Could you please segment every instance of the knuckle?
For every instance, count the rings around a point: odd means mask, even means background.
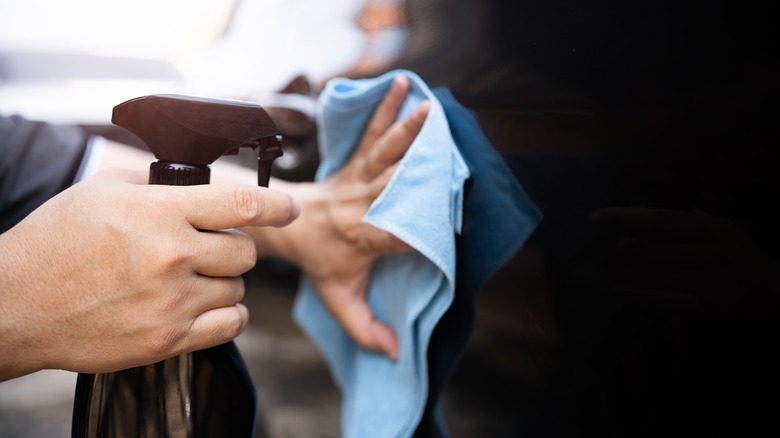
[[[241,264],[242,273],[248,271],[256,265],[257,261],[257,248],[254,241],[248,236],[244,236],[240,245],[240,250],[239,252],[240,256],[238,259]]]
[[[158,266],[162,267],[166,270],[174,268],[182,263],[182,260],[185,256],[183,250],[174,245],[168,244],[163,244],[156,250],[155,256]]]
[[[146,347],[148,352],[155,357],[160,358],[169,357],[178,353],[178,347],[185,335],[185,332],[173,327],[158,329],[148,340]]]
[[[240,335],[243,330],[245,325],[238,308],[234,308],[234,311],[227,313],[222,323],[218,329],[217,338],[224,342],[231,340]]]
[[[370,166],[373,173],[377,173],[378,169],[387,166],[389,162],[392,162],[392,158],[389,150],[388,143],[391,139],[388,135],[378,139],[370,153],[367,161],[366,166]]]
[[[398,125],[400,129],[407,131],[417,130],[420,124],[418,120],[416,118],[412,117],[406,117]]]
[[[384,134],[387,128],[375,120],[371,123],[370,123],[366,129],[365,136],[369,138],[378,138]]]
[[[240,186],[235,188],[234,194],[235,206],[235,210],[238,220],[242,223],[250,222],[251,221],[262,215],[265,209],[265,198],[260,196],[258,192],[249,187]]]
[[[257,249],[255,243],[251,238],[236,230],[230,230],[239,238],[233,238],[231,241],[223,243],[219,250],[220,252],[220,258],[219,263],[225,264],[226,268],[235,275],[249,271],[257,264]]]
[[[197,295],[196,284],[192,281],[182,281],[177,278],[174,284],[160,297],[157,310],[162,317],[170,318],[171,314],[180,310],[183,304],[184,304],[192,297]]]
[[[179,297],[190,292],[191,285],[186,285],[182,282],[188,262],[198,256],[189,246],[178,243],[170,242],[159,247],[153,252],[143,256],[145,261],[142,266],[137,268],[138,272],[137,277],[153,280],[158,290],[164,290],[168,292],[166,295],[169,299],[159,301],[166,303],[165,307],[169,309],[178,301]]]
[[[242,277],[235,277],[229,280],[226,284],[226,296],[228,296],[230,304],[234,305],[240,302],[244,298],[245,292],[245,285]]]
[[[415,136],[420,130],[423,122],[414,117],[406,117],[398,126],[398,135],[404,138],[410,138]]]
[[[169,193],[161,191],[151,191],[145,194],[144,198],[138,198],[137,201],[141,204],[145,214],[151,217],[158,217],[169,212],[180,211],[180,204],[178,200],[170,195]]]
[[[372,227],[364,223],[357,223],[337,230],[342,239],[349,243],[353,247],[359,251],[364,252],[376,249],[376,244],[372,235]]]

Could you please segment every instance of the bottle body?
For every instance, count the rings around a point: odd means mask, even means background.
[[[219,436],[250,437],[254,435],[256,411],[256,396],[251,379],[234,343],[230,342],[216,347],[184,354],[153,364],[110,373],[92,374],[79,374],[77,383],[73,417],[72,438],[154,438],[158,437],[187,438]]]

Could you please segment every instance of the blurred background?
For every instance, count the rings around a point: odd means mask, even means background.
[[[19,114],[30,119],[76,124],[115,140],[142,147],[137,138],[110,124],[111,110],[117,104],[139,96],[161,93],[180,93],[212,97],[255,101],[268,108],[284,133],[288,153],[277,162],[276,172],[287,179],[307,179],[316,165],[313,118],[316,94],[328,78],[378,71],[399,54],[405,41],[402,2],[391,0],[343,0],[335,3],[307,0],[174,0],[165,2],[112,0],[104,1],[78,0],[67,2],[48,0],[19,1],[1,0],[0,5],[0,113]]]
[[[356,20],[365,0],[345,0],[330,4],[308,0],[250,0],[138,1],[110,0],[103,1],[77,0],[65,2],[50,0],[15,1],[3,0],[0,4],[0,110],[53,120],[84,123],[106,123],[115,103],[145,94],[169,92],[181,92],[227,98],[249,98],[282,89],[296,75],[305,75],[315,84],[352,67],[370,48]]]
[[[480,292],[475,325],[468,345],[441,399],[451,437],[626,437],[751,436],[775,431],[776,361],[780,237],[777,232],[777,128],[778,74],[777,27],[768,2],[669,0],[536,1],[530,0],[72,0],[0,0],[0,113],[77,124],[117,140],[134,143],[108,123],[113,106],[130,98],[154,93],[175,92],[256,101],[267,108],[285,135],[285,160],[274,168],[277,176],[293,180],[310,179],[317,164],[314,101],[323,84],[332,76],[371,77],[395,67],[413,70],[432,87],[445,86],[472,111],[491,142],[545,216],[525,246]],[[237,340],[256,385],[260,404],[258,437],[339,437],[339,397],[319,353],[291,322],[290,311],[299,273],[283,263],[270,259],[246,275],[250,327]],[[0,437],[68,437],[75,375],[48,371],[0,384]]]

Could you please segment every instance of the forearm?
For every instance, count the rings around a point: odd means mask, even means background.
[[[37,352],[43,347],[35,335],[45,322],[32,319],[32,311],[38,308],[37,303],[29,301],[33,295],[33,285],[29,283],[34,276],[32,272],[28,272],[31,264],[26,261],[25,247],[31,243],[18,238],[13,229],[0,235],[0,248],[3,248],[3,257],[0,257],[0,312],[0,353],[0,381],[6,380],[38,371],[44,368],[43,360]]]

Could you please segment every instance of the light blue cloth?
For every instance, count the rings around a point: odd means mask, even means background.
[[[389,89],[396,74],[404,74],[410,78],[410,92],[399,113],[398,119],[404,118],[424,100],[430,100],[431,106],[427,119],[388,185],[370,207],[364,221],[393,234],[414,248],[416,252],[380,258],[374,266],[367,296],[368,300],[378,319],[393,327],[399,342],[399,357],[395,363],[382,355],[358,348],[323,306],[310,282],[303,277],[293,310],[294,320],[321,350],[342,393],[342,431],[344,437],[411,437],[422,416],[428,393],[427,348],[434,328],[452,301],[455,292],[456,236],[461,227],[464,181],[470,177],[469,171],[451,135],[445,113],[436,97],[419,77],[409,71],[394,71],[377,78],[356,80],[336,79],[329,81],[320,95],[317,117],[321,162],[315,180],[323,180],[344,165],[357,145],[374,109]]]

